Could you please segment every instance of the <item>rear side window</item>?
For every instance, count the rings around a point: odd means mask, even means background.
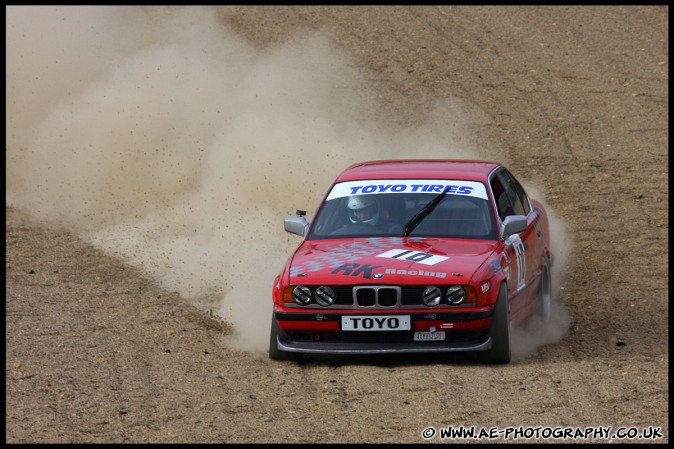
[[[498,171],[491,181],[491,185],[497,206],[499,216],[502,221],[508,216],[513,215],[528,215],[530,208],[529,201],[524,190],[517,180],[508,172],[504,169]]]
[[[516,214],[527,215],[530,211],[530,207],[529,200],[522,186],[511,173],[504,169],[502,172],[505,179],[507,179],[506,191],[512,191],[516,196],[521,204],[521,213],[519,212]],[[513,195],[509,192],[509,196]]]

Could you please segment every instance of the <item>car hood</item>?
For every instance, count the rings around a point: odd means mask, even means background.
[[[291,284],[315,284],[322,283],[335,285],[359,283],[404,284],[425,284],[436,279],[440,282],[467,283],[476,271],[497,247],[497,241],[422,238],[396,238],[347,239],[331,240],[315,240],[303,242],[292,257],[289,273]]]

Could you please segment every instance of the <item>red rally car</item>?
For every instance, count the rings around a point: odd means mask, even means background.
[[[304,210],[284,219],[285,230],[304,238],[274,282],[269,355],[272,360],[297,360],[304,354],[360,354],[479,351],[488,363],[509,363],[511,358],[511,329],[534,315],[549,320],[552,300],[550,271],[552,259],[547,215],[542,204],[529,196],[513,175],[502,165],[494,162],[462,160],[389,160],[354,164],[340,174],[325,195],[311,223],[306,220]]]

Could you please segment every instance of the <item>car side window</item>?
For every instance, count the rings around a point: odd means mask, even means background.
[[[512,205],[504,188],[500,180],[497,176],[494,176],[490,182],[492,190],[496,203],[498,214],[501,221],[505,220],[506,217],[514,214]]]
[[[528,215],[530,211],[530,205],[529,200],[524,189],[520,183],[516,180],[512,174],[509,174],[512,180],[513,185],[522,203],[524,212],[523,215]]]
[[[505,170],[502,170],[497,173],[497,177],[498,177],[512,206],[512,214],[507,215],[528,215],[528,202],[525,197],[523,202],[522,194],[524,194],[523,190],[517,181]],[[526,206],[525,208],[524,202],[526,202]]]
[[[522,215],[527,215],[530,211],[530,207],[529,200],[522,186],[513,175],[509,172],[504,170],[504,176],[509,180],[508,183],[512,188],[517,195],[521,202],[523,208],[522,211]]]

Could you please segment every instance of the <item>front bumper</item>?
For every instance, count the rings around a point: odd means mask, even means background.
[[[479,309],[456,311],[401,310],[396,311],[396,315],[409,315],[411,319],[411,329],[403,331],[380,331],[358,332],[341,330],[341,316],[348,315],[365,315],[362,311],[348,310],[324,312],[317,310],[289,311],[277,308],[274,313],[274,318],[278,323],[281,331],[277,338],[277,348],[282,351],[297,353],[332,354],[375,354],[398,353],[463,352],[483,351],[491,349],[492,343],[489,333],[493,308],[488,307]],[[437,341],[414,341],[414,332],[433,332],[445,332],[445,339]],[[382,310],[372,310],[366,314],[372,316],[392,314]]]
[[[446,352],[467,352],[489,350],[492,346],[491,339],[489,336],[483,343],[471,344],[430,345],[427,341],[427,343],[414,342],[415,343],[399,343],[388,345],[373,343],[339,343],[287,341],[278,336],[277,343],[278,349],[288,352],[301,353],[326,354],[366,354],[417,353]]]

